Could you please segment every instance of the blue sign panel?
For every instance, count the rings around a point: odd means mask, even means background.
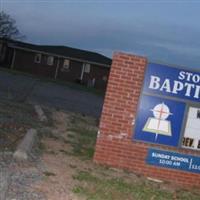
[[[143,95],[140,101],[139,110],[139,114],[136,121],[135,130],[135,136],[134,134],[135,139],[149,142],[154,143],[162,144],[172,146],[178,146],[181,129],[181,126],[185,109],[185,103],[182,103],[166,99],[155,97]]]
[[[146,72],[144,84],[144,90],[142,91],[154,94],[158,94],[166,96],[171,96],[176,97],[182,99],[200,102],[200,73],[188,71],[180,69],[169,67],[164,65],[156,64],[151,64],[153,63],[149,64]]]
[[[182,154],[173,152],[166,151],[155,149],[149,149],[148,152],[147,159],[146,157],[146,162],[147,164],[161,167],[176,169],[186,171],[200,174],[200,157],[189,155]]]
[[[143,90],[140,98],[133,139],[139,140],[151,143],[155,143],[177,147],[181,144],[185,148],[200,150],[200,134],[199,136],[200,123],[200,73],[171,67],[163,65],[149,63],[145,75]],[[193,104],[188,104],[190,102]]]

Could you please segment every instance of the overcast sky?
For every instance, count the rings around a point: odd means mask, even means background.
[[[184,0],[145,0],[136,1],[132,0],[81,0],[83,1],[69,0],[0,0],[0,9],[9,14],[15,19],[20,30],[26,37],[26,41],[41,44],[46,44],[63,45],[85,49],[99,52],[111,57],[114,51],[123,51],[146,56],[152,61],[184,66],[193,68],[200,69],[200,1]]]

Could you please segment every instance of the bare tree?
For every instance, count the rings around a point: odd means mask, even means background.
[[[9,17],[11,16],[5,13],[6,12],[1,11],[0,14],[0,37],[6,38],[9,39],[23,39],[24,37],[20,32],[17,27],[16,22],[13,18]]]

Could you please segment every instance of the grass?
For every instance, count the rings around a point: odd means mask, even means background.
[[[192,191],[164,189],[158,184],[148,181],[143,177],[142,179],[141,177],[136,180],[129,178],[125,178],[130,174],[127,172],[123,172],[123,176],[121,177],[117,174],[113,175],[113,174],[109,168],[103,168],[99,166],[97,170],[96,168],[84,171],[77,171],[73,177],[77,183],[73,190],[73,192],[88,200],[154,200],[200,200],[199,193],[195,193]],[[95,145],[97,132],[96,121],[92,119],[79,115],[72,115],[70,122],[68,138],[68,143],[73,147],[72,150],[73,151],[72,155],[82,158],[90,160],[92,159],[94,152]],[[63,152],[69,155],[69,152]]]
[[[73,138],[73,142],[71,142],[72,148],[73,146],[73,151],[74,155],[81,156],[90,159],[93,157],[94,151],[94,147],[96,135],[94,132],[95,131],[91,131],[79,129],[73,129],[69,130],[72,131],[76,133]]]
[[[40,124],[39,120],[38,120],[33,107],[32,105],[24,103],[20,103],[8,100],[4,101],[1,100],[0,103],[0,114],[1,122],[14,122],[17,124],[22,124],[25,126],[39,126]]]
[[[0,150],[9,150],[13,151],[21,138],[25,135],[26,131],[30,128],[38,128],[42,126],[42,125],[39,121],[35,113],[33,106],[28,104],[15,102],[16,101],[5,100],[1,100],[0,103],[0,142],[1,140]]]
[[[72,147],[72,154],[76,156],[78,156],[84,159],[91,159],[93,156],[95,148],[95,145],[97,133],[97,129],[95,128],[90,128],[93,127],[91,126],[96,127],[95,124],[96,123],[94,119],[86,117],[79,115],[74,115],[71,117],[70,124],[68,130],[69,134],[68,135],[68,140],[64,142],[66,142],[70,143]]]
[[[88,200],[162,200],[200,200],[200,193],[193,190],[188,191],[177,189],[170,190],[168,189],[164,189],[160,184],[156,184],[139,177],[136,179],[129,177],[129,172],[123,172],[122,176],[117,173],[113,174],[112,170],[108,168],[98,167],[83,168],[80,172],[80,167],[75,165],[70,165],[70,169],[74,169],[75,173],[73,177],[75,181],[75,185],[73,189],[74,193]],[[67,140],[63,141],[72,146],[72,150],[68,149],[67,150],[61,149],[59,151],[67,156],[72,155],[77,157],[84,162],[86,158],[88,162],[92,159],[94,153],[97,131],[97,121],[93,118],[71,113],[69,118],[69,122],[67,130],[68,136]],[[50,131],[46,130],[38,120],[34,113],[34,108],[28,104],[24,104],[8,101],[0,101],[0,137],[5,133],[20,133],[19,129],[22,127],[26,127],[20,132],[25,133],[26,128],[32,127],[37,128],[43,128],[42,130],[46,132],[44,135],[53,139],[58,140],[63,139],[50,133]],[[45,171],[43,176],[47,177],[56,176],[53,172]],[[44,144],[40,143],[39,148],[42,152],[47,150]],[[55,155],[59,153],[49,149],[48,153]],[[47,117],[50,118],[51,114],[50,110]],[[15,122],[15,126],[13,126],[12,122]],[[8,126],[4,126],[4,124],[8,124]],[[53,121],[49,124],[52,125]]]
[[[103,176],[99,177],[97,175],[93,175],[91,172],[85,171],[79,171],[74,177],[74,179],[79,181],[79,183],[75,188],[74,186],[73,192],[80,195],[85,197],[88,200],[114,200],[112,199],[119,200],[199,200],[199,194],[191,193],[193,192],[185,191],[181,190],[173,192],[167,191],[159,188],[159,185],[156,186],[151,184],[150,182],[144,181],[133,183],[128,182],[124,179],[120,178],[107,177]]]
[[[104,167],[97,166],[90,167],[90,169],[83,167],[81,172],[79,166],[70,165],[70,168],[74,169],[75,171],[73,178],[75,181],[75,185],[73,188],[73,192],[78,195],[82,198],[89,200],[156,200],[199,200],[199,193],[193,193],[193,191],[188,191],[172,189],[166,189],[159,184],[148,181],[143,177],[129,178],[130,173],[124,171],[120,176],[117,172],[114,174],[111,169]],[[74,156],[78,158],[83,162],[92,160],[94,152],[97,133],[97,122],[94,118],[90,118],[86,116],[79,114],[75,114],[71,113],[69,119],[67,131],[67,139],[63,140],[63,142],[69,144],[72,148],[66,149],[68,150],[61,149],[58,151],[68,156]]]

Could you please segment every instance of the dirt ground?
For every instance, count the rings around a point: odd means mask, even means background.
[[[55,128],[51,130],[51,137],[44,137],[41,142],[44,147],[44,150],[41,159],[45,167],[46,167],[46,171],[44,171],[45,178],[32,186],[40,192],[45,193],[47,200],[53,200],[57,199],[62,200],[78,200],[83,198],[78,197],[72,192],[73,188],[76,184],[73,177],[77,170],[81,170],[91,168],[93,167],[93,163],[89,160],[89,161],[84,160],[84,162],[79,158],[69,154],[72,150],[71,145],[66,142],[68,139],[70,114],[65,113],[60,111],[61,112],[57,111],[53,113],[53,117]]]
[[[200,192],[196,190],[192,191],[186,191],[176,186],[165,183],[155,183],[135,174],[126,171],[109,168],[102,166],[96,165],[92,160],[98,128],[98,122],[95,118],[80,114],[65,111],[49,107],[42,107],[48,119],[48,122],[42,123],[37,120],[32,109],[26,109],[17,104],[18,109],[23,109],[27,115],[20,114],[24,116],[19,120],[19,111],[12,115],[18,120],[18,126],[26,124],[38,130],[39,139],[37,144],[28,161],[24,162],[13,162],[8,168],[11,175],[11,181],[8,191],[7,200],[114,200],[165,200],[199,200]],[[13,107],[11,110],[15,110]]]
[[[77,145],[81,145],[86,144],[86,148],[91,145],[94,147],[94,143],[90,144],[90,140],[80,140],[80,144],[76,142],[80,138],[76,138],[76,134],[83,129],[87,132],[92,131],[96,139],[97,127],[97,122],[94,118],[55,110],[52,113],[53,128],[47,129],[47,137],[43,137],[41,142],[43,149],[41,160],[45,169],[43,173],[45,177],[31,186],[42,194],[43,192],[48,200],[69,200],[100,199],[104,200],[104,196],[97,194],[106,192],[111,193],[105,196],[106,199],[142,199],[140,200],[149,199],[182,199],[194,199],[198,199],[198,195],[191,196],[190,192],[181,190],[179,187],[165,183],[160,184],[148,181],[143,177],[138,176],[133,173],[126,172],[122,170],[110,169],[100,166],[99,166],[92,162],[91,155],[88,156],[87,151],[82,151],[85,147],[83,145],[80,152],[76,150]],[[139,196],[133,197],[133,191],[126,192],[127,188],[134,186],[136,184],[135,188],[139,187],[136,192]],[[89,189],[93,194],[90,196],[86,190],[86,195],[80,190],[84,190],[84,187]],[[118,195],[118,190],[123,190]],[[85,177],[80,176],[81,172]],[[111,180],[111,184],[107,183]],[[120,184],[116,187],[116,183]],[[49,130],[52,133],[48,133]],[[87,181],[82,181],[83,179]]]
[[[53,124],[54,128],[46,128],[43,134],[46,132],[46,136],[43,137],[41,141],[42,149],[41,162],[43,166],[43,170],[44,178],[39,181],[35,182],[31,187],[39,193],[44,193],[47,200],[82,200],[87,199],[83,196],[81,196],[74,193],[73,190],[80,182],[73,178],[78,172],[82,171],[86,171],[91,172],[98,175],[107,176],[109,173],[109,176],[118,177],[122,177],[126,176],[126,178],[136,180],[137,177],[134,175],[126,175],[120,170],[117,171],[113,170],[107,171],[107,174],[103,167],[98,166],[89,159],[84,157],[84,154],[73,154],[73,142],[69,139],[74,132],[70,130],[74,126],[88,130],[93,131],[97,133],[96,121],[92,118],[79,115],[77,118],[77,114],[63,112],[61,111],[53,111],[52,114]],[[75,122],[71,123],[75,115]]]

